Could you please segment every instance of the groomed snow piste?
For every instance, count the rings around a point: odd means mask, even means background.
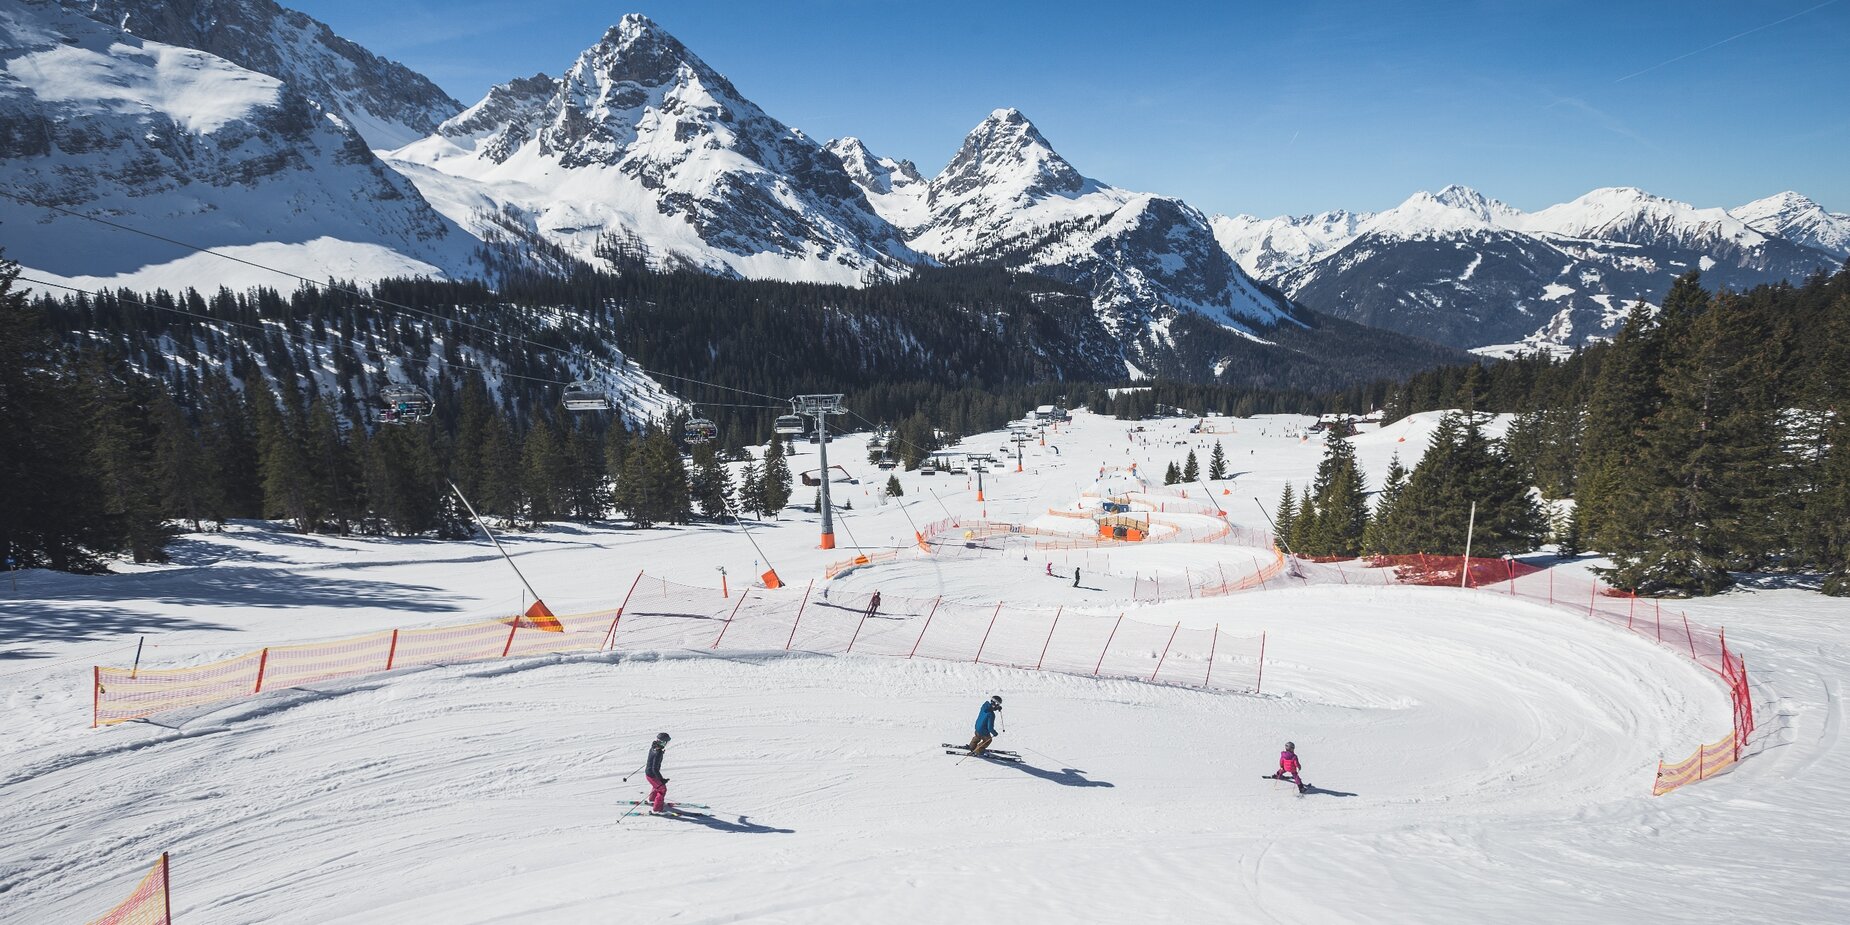
[[[143,664],[199,663],[273,644],[483,618],[519,605],[519,587],[484,544],[301,537],[243,524],[223,534],[183,540],[174,566],[97,579],[29,572],[0,604],[0,678],[8,734],[0,744],[0,921],[84,922],[121,899],[159,853],[170,850],[176,922],[944,922],[978,916],[1028,922],[1411,922],[1844,921],[1850,906],[1837,872],[1850,805],[1839,686],[1850,665],[1842,603],[1793,590],[1743,592],[1689,605],[1691,619],[1722,625],[1756,672],[1762,733],[1735,771],[1660,798],[1649,796],[1654,768],[1728,729],[1727,695],[1713,677],[1671,651],[1560,610],[1455,589],[1318,586],[1140,606],[1128,600],[1137,576],[1251,562],[1246,548],[1158,546],[1052,553],[1055,569],[1096,568],[1080,590],[1043,574],[1048,558],[902,557],[847,573],[832,588],[1072,608],[1268,637],[1263,694],[1232,694],[921,659],[687,650],[518,659],[395,672],[89,730],[89,664],[128,664],[137,635],[149,636]],[[1237,521],[1257,522],[1285,480],[1307,481],[1321,449],[1301,417],[1211,421],[1229,433],[1189,436],[1182,421],[1130,425],[1081,413],[1014,472],[990,473],[981,504],[960,477],[904,475],[906,512],[920,524],[952,514],[1025,522],[1072,505],[1105,464],[1153,470],[1221,441],[1237,476],[1212,488]],[[715,586],[722,564],[737,588],[763,567],[737,531],[700,527],[638,531],[562,525],[508,540],[509,549],[556,610],[616,604],[637,570]],[[836,486],[852,502],[837,539],[901,547],[912,530],[898,503],[879,505],[859,437],[846,437],[830,453],[869,484]],[[624,818],[649,738],[672,731],[670,798],[712,805],[710,818]],[[816,551],[814,515],[796,513],[755,533],[787,581],[802,583],[853,550]],[[1005,695],[1001,747],[1022,752],[1021,765],[955,758],[937,745],[967,739],[979,701]],[[1413,462],[1433,424],[1425,418],[1355,438],[1376,481],[1392,451]],[[1285,739],[1298,743],[1311,793],[1264,779]],[[966,442],[993,451],[999,434]]]

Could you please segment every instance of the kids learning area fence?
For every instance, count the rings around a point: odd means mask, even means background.
[[[171,925],[171,914],[169,896],[169,857],[164,852],[154,866],[135,887],[127,897],[100,917],[91,921],[88,925]]]
[[[1607,586],[1594,577],[1570,577],[1509,558],[1406,555],[1322,562],[1299,561],[1294,569],[1271,581],[1273,586],[1336,582],[1358,585],[1400,584],[1457,587],[1528,600],[1606,623],[1683,656],[1715,674],[1729,694],[1733,727],[1727,736],[1702,746],[1683,760],[1660,764],[1652,787],[1655,796],[1715,775],[1737,763],[1756,728],[1752,694],[1744,658],[1729,648],[1724,630],[1712,630],[1691,622],[1683,611],[1665,612],[1663,602]]]
[[[755,587],[736,593],[681,584],[640,573],[618,609],[556,616],[562,631],[545,631],[523,616],[447,627],[390,630],[337,640],[267,648],[210,664],[163,670],[94,668],[93,725],[106,725],[255,696],[264,691],[429,665],[559,653],[679,648],[817,652],[939,659],[1238,692],[1259,691],[1263,675],[1264,635],[1233,636],[1218,629],[1151,623],[1108,614],[927,598],[832,592],[828,585],[770,590]]]
[[[549,633],[522,616],[446,627],[399,629],[322,642],[275,646],[211,664],[160,670],[95,667],[92,725],[105,725],[245,698],[273,689],[423,666],[542,654],[676,648],[801,651],[941,659],[1231,691],[1261,690],[1266,636],[1233,636],[1211,628],[1151,623],[1115,615],[1012,605],[884,596],[834,592],[827,584],[775,589],[752,588],[733,594],[639,574],[619,608],[556,617],[562,631]],[[1150,599],[1193,597],[1320,584],[1452,586],[1523,599],[1608,623],[1680,654],[1716,674],[1729,694],[1734,725],[1726,738],[1699,747],[1688,758],[1660,764],[1652,792],[1660,794],[1715,775],[1738,761],[1756,725],[1745,659],[1728,648],[1724,632],[1697,626],[1680,612],[1665,613],[1662,603],[1511,559],[1411,556],[1315,563],[1275,554],[1251,573],[1151,587]],[[1249,542],[1259,538],[1223,535],[1218,542]]]

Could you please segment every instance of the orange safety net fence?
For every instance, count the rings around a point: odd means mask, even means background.
[[[728,604],[713,589],[684,585],[655,576],[643,576],[623,609],[611,642],[616,649],[650,649],[667,647],[858,654],[958,661],[1230,691],[1257,691],[1262,679],[1264,635],[1235,636],[1213,627],[1199,629],[1127,619],[1120,614],[1083,613],[1064,609],[883,595],[875,607],[873,594],[839,592],[822,584],[775,594],[756,589]]]
[[[169,669],[130,669],[102,666],[93,668],[93,725],[108,725],[147,717],[171,710],[209,705],[255,695],[271,690],[425,665],[469,661],[516,655],[594,651],[602,648],[617,611],[609,610],[561,616],[519,617],[459,625],[388,630],[356,637],[271,647],[209,664]],[[560,632],[544,628],[556,622]]]
[[[88,925],[171,925],[169,894],[168,854],[163,853],[154,866],[135,887],[128,897],[100,917],[91,921]]]
[[[830,588],[751,588],[729,596],[716,589],[684,585],[659,577],[639,574],[621,608],[556,617],[564,632],[545,632],[523,617],[453,626],[390,630],[348,638],[266,648],[217,663],[174,669],[95,668],[94,725],[115,724],[181,708],[203,706],[259,695],[265,691],[420,666],[553,653],[680,648],[805,651],[933,658],[1235,691],[1257,691],[1262,675],[1263,636],[1233,636],[1217,630],[1151,624],[1112,615],[1015,606],[886,596],[875,607],[872,594],[831,594]]]

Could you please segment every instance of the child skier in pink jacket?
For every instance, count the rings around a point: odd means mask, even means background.
[[[1287,742],[1279,758],[1279,769],[1272,777],[1281,780],[1290,780],[1295,783],[1301,793],[1306,790],[1306,786],[1303,782],[1300,775],[1301,763],[1295,751],[1295,743]]]

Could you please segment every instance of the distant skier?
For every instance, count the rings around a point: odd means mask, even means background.
[[[1049,577],[1053,577],[1053,569],[1051,561],[1046,563],[1046,575]]]
[[[877,589],[872,595],[863,616],[864,618],[873,616],[878,613],[881,602],[881,597],[880,593]]]
[[[1290,780],[1297,786],[1300,793],[1306,792],[1307,788],[1300,777],[1301,762],[1295,751],[1295,743],[1287,742],[1279,759],[1279,768],[1272,777],[1278,780]]]
[[[993,741],[998,733],[996,726],[996,717],[1002,708],[1002,697],[995,695],[981,705],[975,727],[975,733],[968,748],[971,755],[981,755]]]
[[[1079,567],[1075,567],[1073,585],[1076,588],[1080,586],[1080,582],[1081,572]]]
[[[667,803],[666,799],[668,779],[663,776],[661,766],[665,749],[671,738],[668,732],[661,732],[651,744],[646,762],[645,775],[651,786],[649,800],[652,814],[660,814],[667,811]]]

